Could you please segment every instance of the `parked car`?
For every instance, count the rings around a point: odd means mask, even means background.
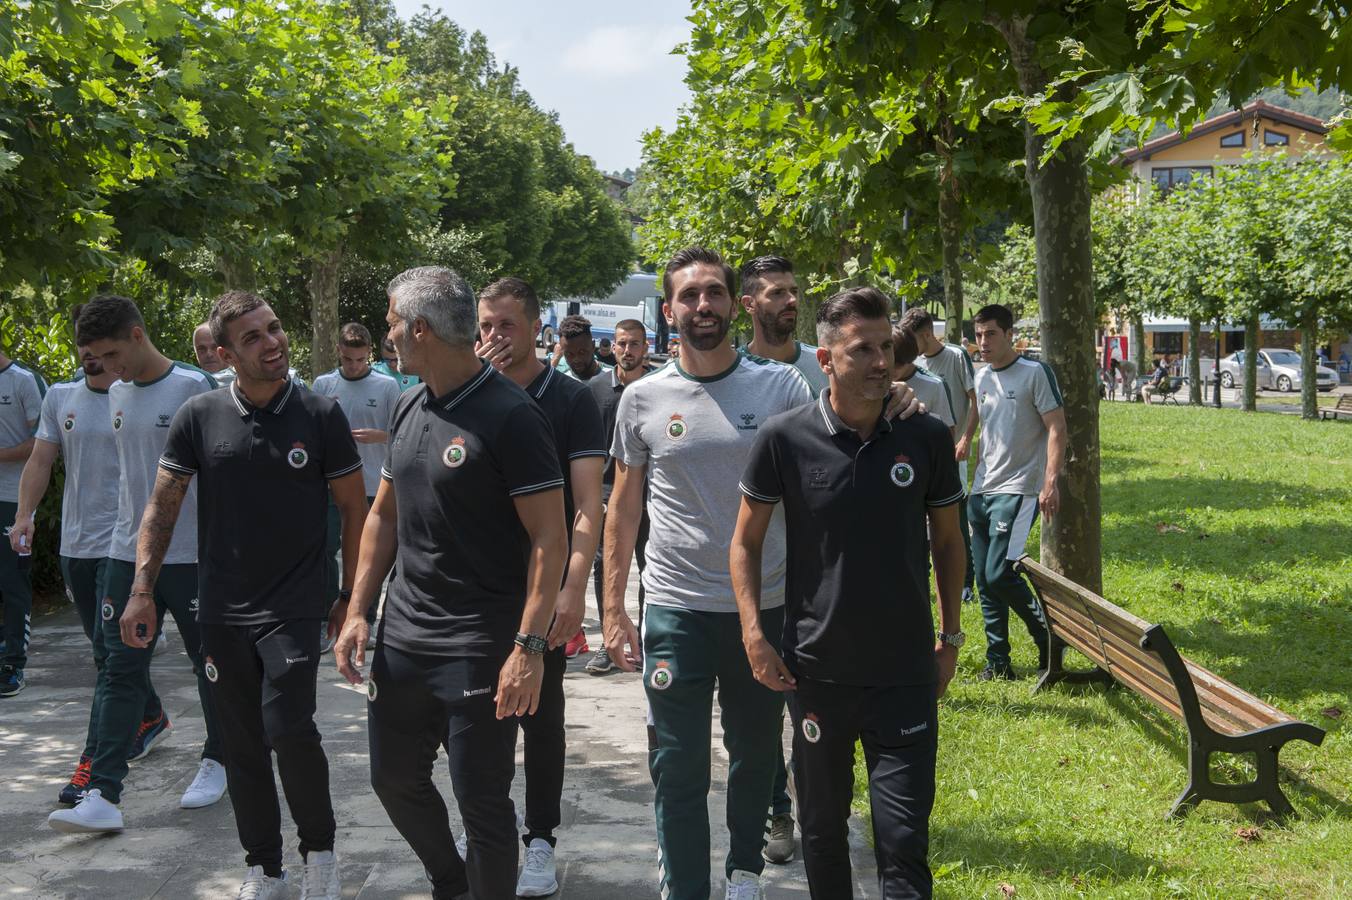
[[[1261,389],[1272,389],[1283,392],[1298,391],[1301,387],[1301,356],[1296,351],[1282,348],[1260,348],[1257,357],[1257,386]],[[1244,369],[1244,350],[1240,350],[1220,359],[1220,379],[1223,387],[1230,388],[1242,382]],[[1338,376],[1335,370],[1322,365],[1316,365],[1316,385],[1319,391],[1331,391],[1338,383]]]

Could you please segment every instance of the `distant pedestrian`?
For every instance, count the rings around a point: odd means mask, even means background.
[[[617,359],[612,347],[612,341],[608,338],[604,338],[599,341],[596,357],[599,362],[606,366],[613,367],[617,364]]]

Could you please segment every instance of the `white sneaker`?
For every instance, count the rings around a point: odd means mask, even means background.
[[[219,801],[224,794],[227,786],[225,768],[219,763],[210,759],[202,759],[196,776],[181,798],[180,807],[186,809],[195,809],[212,805]]]
[[[516,893],[518,897],[544,897],[555,893],[558,889],[554,848],[545,839],[537,838],[526,848],[525,863],[517,884]]]
[[[50,814],[48,820],[50,827],[59,832],[75,834],[82,833],[112,833],[124,831],[123,817],[117,806],[103,798],[100,789],[91,789],[74,808],[57,810]]]
[[[340,900],[341,896],[337,857],[334,851],[317,851],[308,854],[304,863],[301,890],[301,900]]]
[[[162,630],[152,652],[152,656],[158,656],[167,651],[170,644],[170,638],[169,633]]]
[[[237,895],[237,900],[277,900],[286,896],[288,888],[285,869],[279,878],[268,877],[261,866],[253,866],[248,870]]]
[[[743,870],[734,870],[728,878],[726,885],[725,900],[764,900],[764,894],[759,876]]]

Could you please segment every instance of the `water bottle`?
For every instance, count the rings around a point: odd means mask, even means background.
[[[17,568],[19,572],[26,572],[31,569],[32,558],[31,549],[28,544],[27,534],[20,537],[20,548],[18,554]]]

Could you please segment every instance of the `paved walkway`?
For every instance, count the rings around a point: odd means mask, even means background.
[[[208,810],[179,810],[178,797],[195,773],[204,728],[183,644],[171,629],[171,646],[153,661],[153,678],[174,724],[173,734],[146,759],[132,766],[122,807],[128,829],[120,836],[70,837],[52,832],[44,822],[82,747],[93,674],[87,643],[72,608],[36,620],[27,689],[15,698],[0,701],[0,767],[6,789],[0,793],[0,898],[168,898],[172,900],[217,900],[234,897],[244,868],[228,798]],[[577,659],[567,675],[569,746],[559,850],[560,899],[601,900],[655,896],[656,853],[650,780],[647,772],[643,690],[638,675],[588,676]],[[345,899],[391,900],[429,896],[421,867],[391,825],[369,786],[364,694],[347,688],[327,659],[320,673],[318,718],[329,758]],[[711,861],[716,896],[722,896],[726,762],[714,710],[715,770],[709,808],[715,843]],[[768,898],[806,898],[808,894],[800,862],[767,869]],[[856,834],[857,897],[876,897],[871,854]],[[299,864],[293,825],[284,814],[287,864]],[[436,778],[460,826],[443,764]],[[594,618],[586,621],[593,647],[599,638]],[[518,808],[522,801],[522,776],[513,787]]]

